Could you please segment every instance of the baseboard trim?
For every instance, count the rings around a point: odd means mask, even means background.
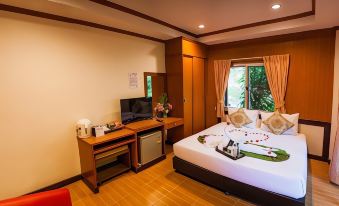
[[[330,160],[325,158],[322,156],[315,155],[309,154],[308,153],[308,158],[311,159],[313,159],[325,162],[330,163]]]
[[[30,194],[34,194],[35,193],[47,191],[56,189],[66,186],[82,179],[82,177],[80,174],[69,178],[56,183],[40,189],[34,191],[27,194],[26,195]]]

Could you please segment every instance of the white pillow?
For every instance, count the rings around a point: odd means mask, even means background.
[[[295,113],[297,114],[280,114],[289,121],[295,125],[283,133],[281,134],[284,135],[292,135],[296,136],[298,133],[298,127],[299,113]],[[273,112],[260,112],[261,116],[262,122],[269,118],[272,114],[273,116]],[[261,124],[261,125],[260,129],[264,131],[271,132],[269,128],[264,124]]]
[[[255,128],[256,128],[258,116],[259,115],[259,111],[257,110],[252,110],[244,109],[244,111],[245,113],[252,122],[246,125],[243,126],[245,127],[254,129]],[[239,109],[240,108],[228,107],[228,115],[232,115],[230,114],[237,112]]]

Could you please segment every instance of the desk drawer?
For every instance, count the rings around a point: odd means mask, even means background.
[[[184,122],[183,119],[181,120],[179,120],[175,122],[169,123],[165,125],[165,129],[170,129],[178,126],[183,125]]]

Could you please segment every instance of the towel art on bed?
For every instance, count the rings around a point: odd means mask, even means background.
[[[240,143],[240,149],[241,153],[249,157],[255,158],[268,161],[279,162],[284,161],[288,159],[290,155],[284,150],[270,146],[261,144],[259,143],[269,141],[270,135],[262,133],[255,131],[250,131],[242,129],[229,129],[226,127],[223,135],[218,135],[214,134],[208,135],[202,135],[197,138],[199,142],[203,144],[208,147],[215,148],[220,144],[221,144],[229,139],[233,139]]]

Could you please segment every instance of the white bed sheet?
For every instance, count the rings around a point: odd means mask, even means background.
[[[235,161],[221,154],[216,152],[214,148],[209,148],[197,141],[197,136],[205,134],[214,134],[219,135],[223,134],[227,123],[220,123],[201,132],[186,138],[174,144],[174,152],[175,156],[216,173],[235,180],[266,190],[294,198],[300,198],[304,197],[306,193],[307,175],[307,148],[305,135],[299,133],[297,136],[283,135],[272,135],[268,143],[275,147],[286,150],[290,154],[290,158],[288,160],[281,162],[274,162],[266,161],[249,157],[245,157]],[[258,131],[265,133],[261,130]]]

